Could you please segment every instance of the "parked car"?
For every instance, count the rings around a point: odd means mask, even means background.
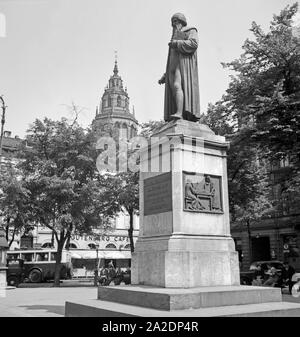
[[[243,285],[251,285],[258,265],[261,265],[261,270],[265,273],[272,267],[276,268],[277,271],[280,276],[281,272],[281,271],[283,267],[283,262],[281,261],[275,260],[271,260],[269,261],[256,261],[251,264],[249,268],[249,271],[240,272],[240,283]]]

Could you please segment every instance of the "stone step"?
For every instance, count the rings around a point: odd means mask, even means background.
[[[222,286],[208,287],[186,288],[162,288],[156,287],[135,285],[125,286],[118,286],[98,287],[98,300],[115,302],[123,304],[138,306],[161,310],[170,310],[193,309],[224,306],[262,303],[273,302],[278,302],[283,301],[280,288],[245,286]]]
[[[65,311],[65,316],[68,317],[182,317],[180,318],[187,317],[300,317],[300,303],[283,302],[261,303],[241,305],[226,306],[184,310],[177,310],[169,311],[146,308],[135,306],[93,299],[88,299],[76,303],[70,302],[66,302]]]

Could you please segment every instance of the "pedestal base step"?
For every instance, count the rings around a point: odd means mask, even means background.
[[[179,288],[163,288],[147,286],[138,286],[132,285],[130,286],[98,287],[98,300],[107,301],[136,306],[169,311],[175,310],[204,308],[237,305],[264,303],[273,302],[282,302],[281,290],[278,288],[273,288],[246,286],[228,286],[206,287],[189,288],[185,289]]]
[[[300,317],[300,304],[287,302],[278,302],[240,305],[195,309],[185,310],[167,311],[145,308],[134,306],[92,299],[79,302],[78,303],[66,302],[65,313],[65,317],[182,317],[180,318],[187,317]]]

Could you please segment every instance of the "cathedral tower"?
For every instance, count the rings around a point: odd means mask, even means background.
[[[96,134],[100,136],[106,135],[121,138],[129,139],[137,135],[137,130],[138,122],[135,117],[134,107],[131,114],[129,107],[129,98],[126,87],[124,90],[123,81],[119,74],[117,60],[115,60],[115,63],[112,76],[111,76],[102,96],[99,106],[96,109],[96,116],[92,123],[92,127]]]

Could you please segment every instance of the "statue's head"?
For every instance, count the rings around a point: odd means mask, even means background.
[[[172,26],[174,26],[177,22],[178,24],[178,22],[182,24],[182,26],[186,26],[187,24],[186,18],[185,18],[184,14],[180,13],[177,13],[172,16],[171,21]]]

